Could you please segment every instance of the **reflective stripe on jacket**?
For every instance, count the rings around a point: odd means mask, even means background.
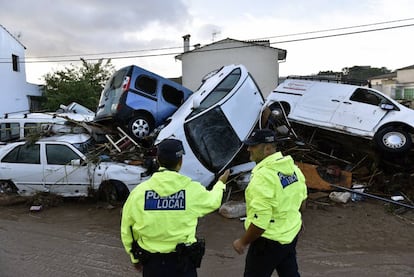
[[[307,196],[307,189],[304,176],[300,170],[294,163],[293,159],[289,156],[283,157],[281,153],[277,152],[267,157],[257,164],[252,171],[251,179],[245,191],[247,217],[245,223],[246,231],[251,223],[264,230],[263,237],[276,241],[282,244],[290,243],[298,233],[302,225],[301,215],[299,210],[303,201]]]
[[[221,205],[222,198],[225,185],[219,180],[211,190],[208,190],[198,182],[193,181],[188,177],[173,171],[162,169],[162,171],[154,173],[150,179],[140,184],[133,189],[123,207],[121,226],[121,238],[126,251],[130,253],[132,238],[130,227],[131,225],[133,230],[135,239],[142,248],[152,253],[169,253],[174,251],[177,243],[192,243],[196,241],[195,235],[198,218],[215,210]],[[131,256],[132,262],[137,262],[132,255]]]

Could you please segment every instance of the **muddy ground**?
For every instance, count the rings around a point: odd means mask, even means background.
[[[119,228],[121,207],[109,207],[105,204],[82,200],[60,202],[56,207],[50,207],[39,212],[30,212],[27,204],[0,206],[0,276],[4,277],[107,276],[141,276],[132,267],[120,241]],[[414,276],[414,211],[405,211],[397,210],[400,214],[395,214],[395,209],[384,202],[372,199],[344,204],[340,204],[318,199],[317,203],[309,200],[303,214],[305,227],[298,244],[298,259],[302,276]],[[207,244],[206,254],[199,270],[199,276],[242,276],[244,264],[244,255],[240,256],[233,251],[231,242],[243,233],[242,222],[238,219],[227,219],[216,211],[200,220],[198,232],[200,236],[205,237]]]

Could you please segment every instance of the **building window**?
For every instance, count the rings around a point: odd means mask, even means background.
[[[12,54],[12,59],[13,71],[18,72],[19,70],[19,57],[16,55]]]
[[[405,88],[404,91],[404,99],[409,100],[413,100],[414,98],[414,88]]]
[[[402,90],[400,89],[396,89],[395,92],[395,99],[402,99],[403,98],[402,95]]]

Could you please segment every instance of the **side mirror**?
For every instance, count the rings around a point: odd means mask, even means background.
[[[395,106],[391,104],[382,103],[384,104],[380,104],[380,108],[384,110],[388,110],[388,111],[396,109],[395,108]]]
[[[71,160],[71,165],[74,166],[80,166],[81,164],[81,159],[73,159],[75,160]]]
[[[201,103],[200,99],[197,97],[196,96],[193,100],[193,110],[199,108]]]

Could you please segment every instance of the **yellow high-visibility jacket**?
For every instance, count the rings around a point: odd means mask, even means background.
[[[277,152],[267,157],[257,164],[252,171],[251,179],[245,191],[246,207],[247,217],[245,223],[246,231],[252,222],[256,226],[266,231],[261,236],[276,241],[282,244],[287,244],[293,241],[300,230],[302,222],[300,208],[303,200],[307,198],[307,189],[304,176],[300,170],[294,163],[293,159],[289,156],[283,157],[281,153]]]
[[[218,181],[210,191],[208,190],[198,182],[193,181],[188,177],[161,167],[160,172],[154,173],[150,179],[140,184],[133,189],[123,207],[121,225],[121,239],[125,249],[130,255],[133,263],[139,262],[130,253],[132,242],[132,236],[130,226],[132,226],[133,234],[135,239],[142,248],[152,253],[168,253],[173,252],[178,243],[192,243],[196,242],[196,227],[198,222],[198,218],[211,212],[217,209],[221,204],[223,193],[225,186],[224,182]]]

